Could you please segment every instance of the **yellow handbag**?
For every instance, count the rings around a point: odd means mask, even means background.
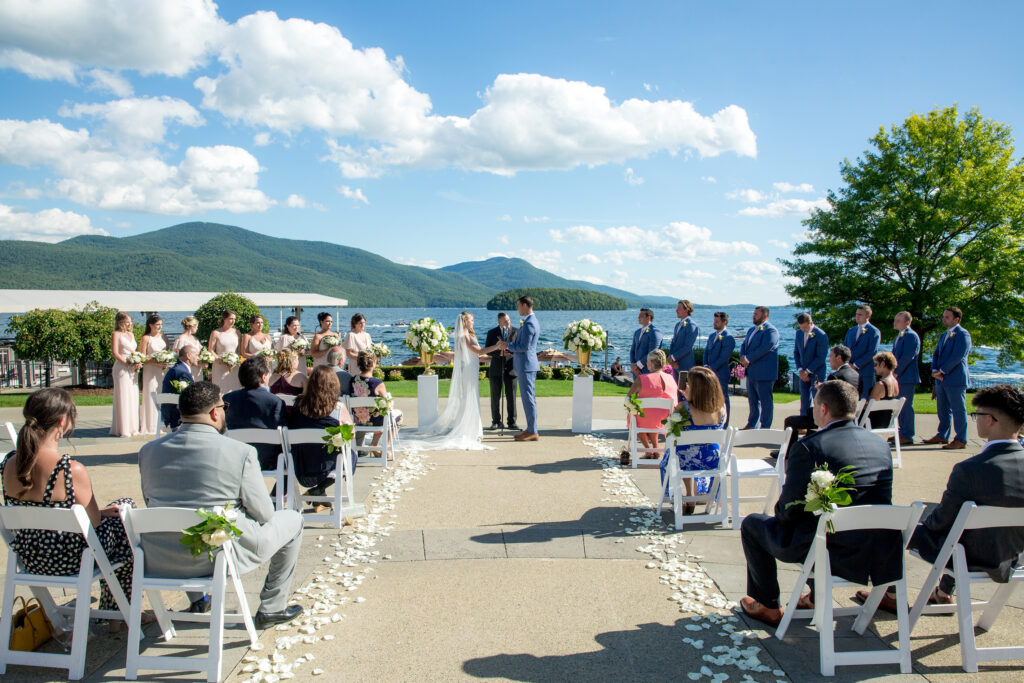
[[[51,638],[52,634],[52,627],[39,601],[35,598],[31,598],[27,601],[21,596],[16,596],[14,602],[21,601],[21,608],[13,614],[10,646],[10,650],[27,651],[33,651]]]

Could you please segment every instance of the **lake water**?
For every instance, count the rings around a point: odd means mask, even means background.
[[[405,324],[423,317],[431,317],[453,327],[457,315],[464,309],[473,313],[476,319],[476,331],[482,343],[488,329],[495,325],[497,312],[479,308],[348,308],[328,311],[335,317],[334,329],[344,332],[348,330],[350,316],[358,311],[367,317],[367,330],[375,341],[388,344],[396,362],[412,357],[413,353],[401,346],[406,332]],[[539,348],[562,348],[562,333],[569,322],[583,318],[589,318],[599,323],[608,333],[611,348],[608,353],[609,365],[618,355],[627,360],[633,333],[637,327],[637,309],[622,311],[537,311],[541,329]],[[995,363],[997,352],[991,349],[975,348],[983,357],[971,366],[972,379],[981,385],[998,381],[1024,382],[1024,365],[1018,364],[1002,370]],[[795,317],[801,310],[794,307],[774,307],[770,318],[780,331],[780,352],[791,360],[795,338]],[[722,306],[730,317],[729,330],[741,336],[751,324],[752,306]],[[666,336],[665,349],[676,321],[674,308],[654,308],[655,324]],[[713,309],[699,309],[693,316],[701,331],[699,343],[701,348],[712,330]],[[263,312],[274,332],[291,313],[290,309],[264,308]],[[162,312],[165,330],[174,334],[180,331],[180,320],[192,312]],[[309,333],[317,328],[316,311],[308,309],[303,314],[303,331]],[[832,343],[839,343],[847,330],[826,330]],[[0,314],[0,337],[4,334],[10,315]],[[592,362],[600,367],[605,365],[604,353],[594,354]],[[518,312],[508,311],[514,324],[518,325]],[[143,322],[141,314],[135,313],[136,324]],[[883,344],[882,349],[891,348]]]

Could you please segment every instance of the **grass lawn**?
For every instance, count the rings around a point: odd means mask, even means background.
[[[112,395],[84,395],[84,396],[73,396],[74,403],[78,406],[99,406],[112,405]],[[5,393],[0,395],[0,408],[19,408],[24,406],[27,400],[29,393]]]
[[[535,389],[537,397],[567,397],[572,396],[572,382],[567,380],[536,380]],[[395,398],[406,398],[417,397],[417,381],[406,380],[386,383],[387,388]],[[594,396],[626,396],[627,388],[605,382],[594,382]],[[439,397],[448,397],[450,385],[450,380],[439,380]],[[489,380],[480,380],[480,397],[489,397],[490,385]]]

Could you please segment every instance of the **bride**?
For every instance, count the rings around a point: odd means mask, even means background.
[[[468,312],[462,312],[457,319],[453,336],[455,352],[449,396],[444,409],[435,421],[410,431],[403,430],[401,440],[397,446],[402,450],[483,450],[491,448],[482,444],[483,433],[480,410],[479,383],[480,356],[496,350],[499,346],[479,347],[473,325],[474,317]]]

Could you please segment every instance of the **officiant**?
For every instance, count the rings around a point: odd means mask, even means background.
[[[503,424],[501,408],[501,402],[503,392],[506,402],[506,425],[511,430],[519,430],[516,421],[516,379],[514,374],[512,352],[497,350],[488,354],[491,358],[488,373],[490,384],[490,395],[492,419],[490,430],[501,429]],[[518,329],[511,326],[510,318],[504,311],[497,316],[498,325],[488,331],[484,347],[495,345],[499,340],[510,344],[515,338]]]

